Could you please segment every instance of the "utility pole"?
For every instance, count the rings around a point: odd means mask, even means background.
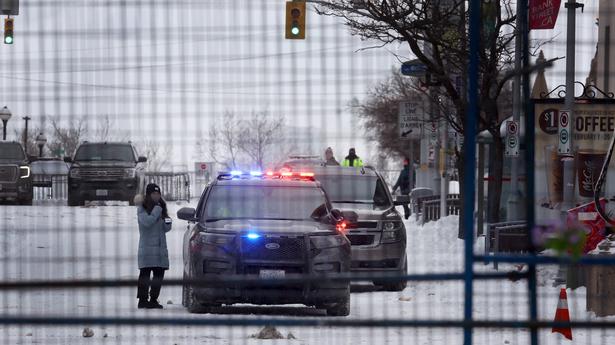
[[[25,122],[25,128],[23,138],[23,143],[24,149],[26,152],[26,154],[30,153],[28,151],[28,124],[32,117],[26,116],[22,118]]]
[[[525,30],[527,26],[524,19],[528,16],[518,15],[527,10],[522,1],[517,1],[517,9],[515,47],[515,62],[514,66],[515,72],[515,76],[513,82],[513,122],[520,124],[522,104],[521,95],[521,70],[523,50],[522,30]],[[519,219],[519,199],[518,176],[518,157],[511,157],[511,177],[510,190],[507,202],[507,220],[511,221]]]
[[[574,119],[574,113],[575,97],[574,93],[575,79],[575,50],[576,28],[576,9],[585,6],[576,2],[576,0],[568,0],[564,7],[567,9],[567,36],[566,59],[566,81],[565,108],[568,112],[568,118],[571,123]],[[573,206],[574,190],[574,160],[569,158],[572,154],[572,133],[568,133],[568,138],[567,147],[569,152],[563,152],[561,145],[559,154],[563,164],[563,201],[561,207],[561,212],[565,212]],[[562,126],[562,121],[558,121],[559,132]]]
[[[447,160],[448,151],[450,147],[448,143],[448,123],[446,119],[439,119],[440,124],[440,141],[441,141],[439,153],[439,160],[440,168],[439,166],[440,178],[440,217],[441,219],[448,216],[447,200],[448,192]],[[438,105],[440,100],[438,98]]]

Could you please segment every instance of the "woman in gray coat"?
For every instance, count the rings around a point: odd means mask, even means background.
[[[146,196],[137,210],[140,237],[138,251],[138,264],[140,271],[137,298],[139,299],[138,308],[159,309],[163,308],[157,300],[159,296],[164,273],[169,267],[168,251],[166,241],[166,232],[171,231],[171,220],[168,215],[166,204],[162,198],[160,188],[154,184],[149,184],[146,188]],[[150,277],[153,272],[153,279]]]

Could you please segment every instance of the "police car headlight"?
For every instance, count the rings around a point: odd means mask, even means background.
[[[311,238],[312,246],[319,249],[324,249],[338,247],[346,244],[346,240],[345,236],[341,235],[330,235],[328,236],[312,236]]]
[[[223,235],[219,234],[205,233],[201,233],[199,237],[199,241],[204,244],[217,245],[224,245],[230,242],[233,238],[233,236]]]

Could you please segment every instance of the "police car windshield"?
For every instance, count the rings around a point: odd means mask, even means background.
[[[75,161],[123,161],[134,162],[136,161],[134,151],[130,145],[117,145],[102,144],[98,145],[89,145],[81,146],[78,150],[75,157]]]
[[[25,156],[24,152],[19,144],[15,143],[4,143],[0,145],[0,160],[8,160],[21,161],[25,160]]]
[[[213,186],[204,210],[203,218],[207,221],[230,219],[258,219],[281,220],[302,220],[317,221],[317,217],[314,217],[315,213],[322,212],[326,199],[321,189],[310,187],[260,186],[225,186]]]
[[[384,186],[377,176],[359,176],[337,175],[326,175],[318,176],[317,174],[316,179],[320,182],[327,193],[331,202],[346,203],[357,203],[374,204],[378,206],[390,206],[390,202]]]

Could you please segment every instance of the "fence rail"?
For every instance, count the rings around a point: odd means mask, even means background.
[[[169,201],[181,201],[179,200],[189,201],[191,197],[191,181],[190,174],[186,172],[179,172],[175,173],[171,172],[146,172],[142,191],[145,190],[145,186],[149,183],[156,183],[162,189],[164,198]]]
[[[419,216],[422,224],[440,219],[440,196],[429,196],[418,198],[416,202],[417,208],[416,210],[418,218]],[[459,195],[455,194],[450,194],[447,198],[447,202],[446,215],[459,215],[461,205],[460,202]]]
[[[51,200],[66,200],[68,196],[68,175],[49,175],[35,174],[33,177],[33,199],[38,201]]]

